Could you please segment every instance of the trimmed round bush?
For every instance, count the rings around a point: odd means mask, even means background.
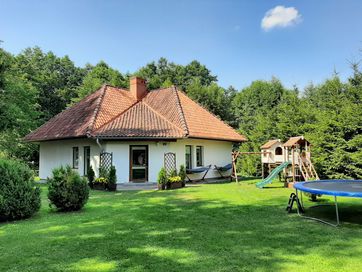
[[[35,186],[33,173],[28,166],[20,162],[11,160],[0,159],[0,221],[4,221],[22,219],[30,217],[40,209],[40,187]]]
[[[69,166],[64,167],[56,168],[52,171],[53,176],[50,178],[48,178],[48,197],[51,206],[55,206],[58,210],[63,211],[76,211],[81,209],[86,203],[89,197],[89,188],[87,179],[81,176]]]

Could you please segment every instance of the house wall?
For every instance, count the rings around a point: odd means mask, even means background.
[[[152,181],[157,181],[157,177],[159,170],[163,167],[163,163],[164,153],[169,152],[169,143],[165,142],[141,141],[110,141],[102,145],[107,152],[113,152],[113,164],[116,168],[117,182],[122,183],[129,182],[130,170],[130,165],[129,161],[130,157],[130,145],[148,145],[149,162],[148,171],[148,180],[154,182]]]
[[[179,169],[180,165],[185,165],[185,145],[192,145],[193,167],[196,167],[196,153],[195,149],[197,145],[204,146],[204,165],[212,164],[212,169],[214,165],[223,166],[231,162],[232,143],[223,141],[204,140],[194,139],[184,139],[174,142],[132,141],[110,141],[102,144],[106,151],[113,153],[113,165],[115,165],[117,173],[117,179],[119,183],[129,182],[130,166],[129,167],[130,149],[130,145],[148,145],[149,155],[149,163],[148,182],[156,182],[159,170],[164,166],[164,154],[168,152],[172,152],[176,154],[176,161],[177,169]],[[218,173],[214,170],[210,170],[206,178],[219,177]],[[203,176],[203,174],[190,175],[191,179],[196,179]]]
[[[170,151],[176,153],[176,162],[178,170],[181,165],[185,165],[185,145],[192,145],[192,160],[193,168],[196,168],[196,146],[203,146],[204,154],[204,166],[213,165],[205,178],[214,178],[220,176],[218,172],[213,169],[215,165],[220,166],[224,166],[232,162],[231,154],[232,150],[232,142],[210,140],[194,139],[183,139],[176,142],[170,143]],[[188,175],[192,179],[198,179],[202,177],[204,173],[196,174]],[[223,173],[226,175],[231,173],[231,169],[228,173]]]
[[[98,174],[100,149],[95,140],[87,139],[76,139],[72,140],[66,140],[43,142],[40,143],[39,173],[40,178],[44,179],[51,176],[53,168],[68,165],[72,166],[73,162],[73,147],[79,147],[79,166],[77,170],[82,177],[84,173],[84,146],[90,146],[90,150],[91,154],[90,163],[97,176]]]
[[[164,154],[168,152],[172,152],[176,154],[176,164],[178,171],[181,165],[185,165],[185,145],[192,145],[192,156],[193,168],[196,167],[196,146],[203,146],[204,156],[204,166],[211,165],[223,166],[231,162],[232,142],[195,139],[183,139],[175,142],[133,141],[112,141],[102,142],[102,147],[104,151],[113,153],[113,164],[116,168],[117,176],[117,182],[122,183],[129,182],[130,166],[129,162],[130,154],[130,145],[148,145],[149,155],[149,164],[148,181],[156,183],[159,170],[164,166]],[[84,169],[84,146],[90,146],[91,152],[91,165],[95,172],[96,176],[98,176],[100,157],[99,157],[101,150],[94,140],[90,139],[79,139],[73,140],[52,141],[40,143],[40,157],[39,174],[41,178],[46,178],[50,176],[53,168],[63,165],[72,165],[73,159],[73,154],[72,147],[79,146],[79,167],[77,170],[82,176]],[[206,179],[220,176],[215,170],[211,169],[207,174]],[[198,174],[190,175],[190,179],[197,179],[202,177],[204,173]]]

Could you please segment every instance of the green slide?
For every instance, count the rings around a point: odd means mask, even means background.
[[[284,162],[284,163],[275,168],[266,178],[256,184],[257,187],[259,188],[263,188],[265,185],[270,184],[279,173],[291,163],[289,162]]]

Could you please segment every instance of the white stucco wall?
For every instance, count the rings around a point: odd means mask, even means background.
[[[216,170],[213,170],[214,165],[220,166],[224,166],[232,162],[231,154],[232,150],[232,143],[224,141],[205,140],[199,139],[183,139],[176,142],[170,143],[170,152],[176,153],[176,161],[178,170],[181,164],[185,165],[185,145],[192,145],[192,158],[193,168],[196,168],[196,146],[203,146],[204,152],[204,166],[212,165],[212,167],[205,178],[214,178],[220,176]],[[197,179],[203,177],[204,173],[189,175],[191,179]],[[226,175],[228,173],[222,173]],[[228,172],[231,173],[231,170]]]
[[[183,139],[175,142],[133,141],[114,141],[102,142],[102,146],[105,152],[113,152],[113,164],[116,168],[118,183],[124,183],[129,182],[130,168],[129,160],[130,156],[130,145],[148,145],[149,155],[149,159],[148,182],[156,182],[159,170],[164,166],[164,154],[168,152],[172,152],[176,154],[176,162],[178,170],[181,164],[185,165],[185,145],[192,145],[192,157],[193,167],[196,167],[196,146],[203,146],[204,150],[204,166],[211,165],[223,166],[231,162],[232,142],[195,139]],[[40,177],[43,178],[50,176],[53,168],[68,164],[72,166],[72,147],[79,146],[79,165],[78,172],[83,176],[84,158],[84,146],[90,146],[91,150],[91,165],[98,177],[100,148],[93,139],[81,139],[77,140],[68,140],[44,142],[40,144]],[[211,169],[206,177],[207,178],[219,177],[217,171]],[[203,173],[189,176],[193,179],[197,179],[202,177]]]
[[[149,160],[148,171],[148,181],[155,182],[157,181],[157,177],[159,170],[163,167],[163,163],[164,153],[169,152],[169,143],[163,142],[141,141],[110,141],[101,145],[105,148],[105,151],[113,153],[113,164],[116,168],[117,178],[118,183],[124,183],[129,182],[130,170],[130,165],[129,161],[130,155],[130,145],[147,145],[148,147]]]
[[[148,182],[156,182],[159,170],[164,166],[164,154],[168,152],[176,153],[176,163],[178,170],[181,164],[185,165],[185,145],[193,145],[193,153],[192,151],[194,167],[196,167],[196,154],[195,147],[199,145],[204,147],[204,165],[215,164],[219,166],[223,166],[231,162],[232,143],[223,141],[202,140],[196,139],[185,139],[174,142],[162,142],[142,141],[138,142],[134,141],[110,141],[103,144],[103,146],[107,152],[113,152],[113,164],[115,165],[117,172],[117,179],[119,183],[129,182],[130,166],[129,167],[130,145],[148,145],[149,155],[149,163]],[[218,173],[214,170],[210,170],[206,178],[218,177]],[[202,173],[198,175],[191,175],[190,177],[195,179],[202,177]]]
[[[44,179],[51,176],[52,170],[56,167],[68,165],[72,166],[73,162],[73,147],[79,147],[79,166],[77,170],[79,174],[83,176],[84,166],[84,146],[90,146],[90,163],[97,176],[98,174],[100,149],[94,140],[88,139],[74,139],[70,140],[53,141],[45,142],[40,142],[39,174],[40,178]]]

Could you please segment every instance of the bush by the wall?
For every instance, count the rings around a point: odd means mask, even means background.
[[[100,167],[99,170],[99,177],[107,178],[108,180],[109,172],[105,167]]]
[[[92,187],[95,177],[95,173],[92,167],[93,166],[89,166],[87,171],[87,175],[89,186]]]
[[[185,181],[186,177],[186,170],[184,165],[181,165],[180,168],[179,172],[179,176],[180,176],[182,181]]]
[[[159,172],[158,175],[158,180],[157,178],[158,184],[166,184],[168,180],[168,177],[166,171],[164,167],[162,167]]]
[[[0,159],[0,221],[20,219],[29,217],[39,210],[40,206],[40,187],[35,186],[33,174],[29,167],[17,161],[8,160],[4,159]]]
[[[87,179],[82,177],[75,171],[69,166],[64,167],[56,168],[52,170],[53,176],[50,178],[48,178],[48,197],[50,201],[51,205],[55,206],[58,210],[63,211],[73,211],[80,210],[86,203],[88,199],[89,195],[89,188],[88,184]]]
[[[115,191],[117,187],[116,183],[117,181],[116,170],[115,166],[112,165],[110,168],[108,176],[108,190],[113,191]]]

